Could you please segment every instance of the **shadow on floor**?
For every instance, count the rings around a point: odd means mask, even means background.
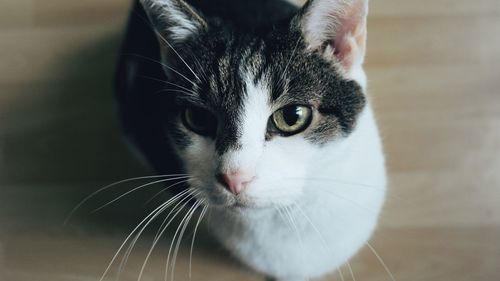
[[[133,193],[112,205],[96,213],[91,211],[145,181],[120,185],[99,194],[87,202],[76,212],[67,225],[63,226],[64,219],[78,203],[88,195],[105,185],[122,179],[153,174],[134,160],[122,139],[116,118],[113,100],[112,80],[120,39],[120,34],[111,34],[105,38],[74,51],[60,63],[47,71],[60,72],[61,82],[46,85],[41,89],[31,88],[22,90],[34,93],[19,93],[27,99],[19,101],[10,121],[19,124],[19,129],[15,128],[1,135],[2,139],[3,162],[8,163],[0,173],[0,220],[3,234],[7,233],[10,237],[34,233],[69,236],[74,235],[119,235],[124,237],[146,215],[167,197],[160,197],[144,205],[150,197],[163,189],[161,185],[152,186]],[[226,256],[207,234],[198,235],[197,249],[221,256]],[[149,239],[156,232],[161,220],[151,224],[144,236]],[[175,227],[166,232],[165,237],[173,237]]]

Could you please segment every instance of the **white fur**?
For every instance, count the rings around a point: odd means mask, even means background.
[[[310,43],[310,48],[315,49],[321,46],[325,42],[335,37],[335,33],[339,25],[338,17],[341,15],[345,5],[345,4],[350,1],[346,0],[335,1],[329,0],[317,0],[313,2],[308,14],[305,18],[304,27],[304,33],[306,36],[306,41]]]
[[[368,83],[366,74],[362,67],[362,65],[358,65],[354,67],[353,67],[350,72],[346,74],[346,78],[356,81],[363,89],[366,94],[367,87],[367,83]]]
[[[291,145],[307,147],[306,152],[291,149],[283,142],[278,145],[284,150],[290,149],[294,154],[311,153],[304,158],[312,158],[303,177],[312,179],[303,181],[302,191],[297,198],[301,211],[292,205],[294,219],[298,232],[290,225],[289,221],[273,208],[258,210],[246,210],[241,213],[235,213],[219,208],[214,208],[211,221],[213,230],[220,241],[241,260],[250,266],[266,274],[285,280],[304,280],[321,276],[336,269],[344,263],[365,244],[375,227],[385,194],[385,180],[384,159],[376,127],[371,110],[368,106],[362,114],[357,128],[347,140],[331,144],[321,149],[313,148],[304,143]],[[282,177],[284,171],[279,168],[273,172],[275,177]],[[272,164],[282,164],[286,161],[276,161]],[[325,178],[336,179],[330,181]]]
[[[247,79],[248,95],[243,116],[242,149],[228,152],[225,158],[215,155],[213,141],[199,136],[185,155],[186,166],[189,174],[195,177],[191,182],[192,187],[203,192],[201,197],[210,199],[212,204],[211,227],[217,239],[245,264],[267,275],[276,277],[282,280],[307,280],[333,271],[344,263],[364,245],[374,230],[385,195],[385,170],[381,144],[372,111],[368,104],[360,116],[356,128],[349,137],[331,143],[323,147],[312,144],[299,135],[286,138],[277,137],[265,143],[262,138],[271,111],[265,85],[254,85]],[[257,177],[237,199],[215,182],[213,174],[220,161],[232,168],[253,168]],[[236,201],[255,207],[238,211],[226,206]],[[277,206],[289,206],[294,226],[287,215],[277,211]],[[366,78],[361,69],[359,84],[366,85]]]
[[[203,27],[203,22],[199,20],[197,15],[193,14],[187,14],[180,9],[181,2],[177,0],[141,0],[141,3],[145,6],[149,16],[152,17],[158,16],[166,22],[169,23],[168,30],[168,36],[175,41],[181,41],[199,31]]]
[[[241,147],[227,152],[223,155],[216,155],[213,141],[204,137],[192,134],[193,144],[182,154],[188,174],[195,177],[189,182],[193,187],[204,191],[203,197],[216,198],[214,203],[227,206],[233,204],[237,200],[241,203],[254,206],[259,208],[273,206],[277,204],[288,204],[302,197],[305,172],[314,159],[315,147],[307,142],[301,135],[284,138],[277,138],[269,143],[264,140],[269,118],[273,111],[269,101],[269,95],[267,85],[259,84],[253,84],[253,77],[248,73],[242,73],[246,78],[247,95],[245,101],[244,111],[241,117],[241,135],[239,139]],[[243,193],[236,199],[217,182],[214,176],[219,168],[224,172],[242,170],[256,175],[256,179],[251,182]]]
[[[275,137],[268,141],[264,140],[268,119],[275,109],[268,99],[268,85],[261,83],[256,85],[251,74],[242,72],[246,82],[247,96],[244,101],[244,109],[241,119],[240,148],[231,150],[222,155],[216,155],[214,140],[191,133],[193,144],[180,153],[188,173],[193,177],[190,181],[191,187],[201,192],[199,196],[211,204],[211,228],[219,241],[244,263],[266,275],[289,281],[319,277],[338,268],[356,253],[368,240],[374,229],[384,200],[386,183],[384,157],[376,123],[369,103],[360,115],[354,130],[347,138],[340,138],[323,146],[312,144],[300,134],[289,137]],[[227,171],[242,169],[250,170],[257,176],[240,195],[234,196],[216,181],[215,174],[221,168]],[[317,19],[326,15],[324,11],[338,8],[340,4],[351,1],[339,1],[317,0],[311,15]],[[366,76],[361,66],[362,58],[345,74],[366,89]],[[318,32],[332,23],[311,22],[309,35],[320,41],[325,35]],[[238,209],[230,207],[235,203],[240,203],[250,208]],[[285,214],[283,208],[288,208]]]
[[[243,72],[241,77],[246,77],[245,81],[247,94],[245,102],[246,105],[240,121],[242,130],[239,140],[242,148],[226,154],[225,157],[223,170],[226,172],[241,170],[250,170],[249,173],[254,173],[257,167],[258,161],[261,156],[263,147],[265,142],[265,135],[267,127],[267,121],[272,113],[269,99],[268,90],[261,84],[255,85],[252,81],[253,77],[250,73]]]

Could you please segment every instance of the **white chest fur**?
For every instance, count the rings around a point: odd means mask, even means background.
[[[218,239],[235,255],[244,263],[265,274],[285,280],[299,280],[317,277],[333,271],[344,263],[364,245],[374,230],[384,200],[386,182],[383,153],[375,121],[369,105],[360,116],[356,130],[345,140],[323,147],[317,157],[313,166],[308,172],[304,193],[300,201],[283,208],[235,213],[227,210],[214,208],[211,221],[211,228]]]

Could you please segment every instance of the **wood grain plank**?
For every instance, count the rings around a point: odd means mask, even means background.
[[[114,25],[123,23],[126,20],[132,1],[126,0],[110,0],[102,1],[94,0],[76,1],[70,2],[62,0],[36,0],[33,4],[33,17],[34,23],[38,26],[61,26],[96,25],[94,24],[109,25]]]
[[[0,2],[0,30],[4,29],[13,28],[27,27],[31,27],[33,23],[33,0],[18,0],[14,1],[10,0],[5,0]]]
[[[377,0],[370,3],[369,40],[367,62],[370,96],[375,105],[387,155],[390,183],[387,205],[372,243],[399,281],[413,280],[496,281],[500,273],[500,203],[500,83],[498,67],[500,60],[500,5],[499,0]],[[96,280],[130,228],[141,215],[137,202],[148,194],[137,195],[96,216],[89,216],[87,211],[117,194],[111,193],[100,197],[75,217],[74,223],[63,230],[60,225],[68,211],[84,197],[104,184],[126,177],[148,173],[127,151],[114,120],[112,93],[110,85],[117,49],[131,2],[127,0],[95,0],[77,1],[55,0],[1,0],[0,5],[0,280],[24,281]],[[204,234],[195,249],[193,280],[260,280],[259,276],[249,272],[230,259]],[[388,275],[367,247],[351,261],[357,280],[388,281]],[[147,240],[142,240],[121,280],[136,280],[138,268],[149,245]],[[164,268],[165,252],[154,252],[151,268],[145,278],[158,278]],[[187,280],[188,255],[184,247],[179,260],[178,280]],[[324,280],[340,280],[337,273]],[[343,267],[344,276],[348,277],[348,269]]]

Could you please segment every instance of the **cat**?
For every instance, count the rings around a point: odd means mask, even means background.
[[[367,80],[363,67],[366,48],[368,0],[309,0],[302,8],[283,0],[141,0],[135,2],[123,44],[115,80],[117,104],[124,132],[138,153],[151,168],[160,174],[187,173],[187,186],[177,185],[176,195],[186,190],[200,205],[211,211],[210,228],[217,240],[245,265],[273,280],[306,280],[323,276],[342,266],[367,242],[376,226],[385,196],[386,177],[383,150],[367,91]]]

